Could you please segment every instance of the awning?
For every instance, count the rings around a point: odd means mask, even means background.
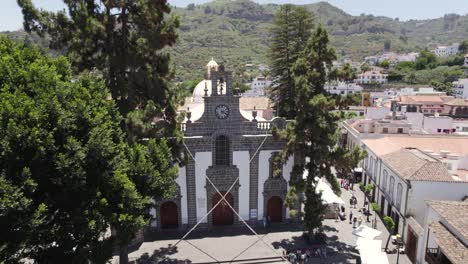
[[[330,186],[322,179],[320,179],[317,183],[316,192],[322,192],[322,199],[324,204],[344,204],[344,201],[334,193]]]
[[[380,252],[362,251],[358,251],[360,252],[361,262],[363,264],[377,264],[375,263],[382,264],[389,264],[387,254],[384,252]]]
[[[371,228],[365,225],[361,225],[352,231],[353,235],[360,237],[369,239],[373,239],[381,234],[382,232],[378,230]]]
[[[360,254],[361,262],[364,264],[376,264],[374,263],[383,264],[389,264],[388,259],[386,253],[382,251],[382,240],[375,240],[368,238],[358,237],[356,243],[356,249],[358,249]]]
[[[315,181],[317,185],[316,190],[317,193],[322,191],[322,199],[324,204],[344,204],[344,202],[341,198],[336,195],[328,184],[324,179],[318,177],[314,177],[314,181]],[[306,168],[303,173],[303,179],[307,179],[308,175],[308,171]]]
[[[382,241],[380,240],[375,240],[367,238],[359,237],[358,238],[356,242],[356,249],[365,251],[365,250],[377,252],[380,252],[382,247]]]

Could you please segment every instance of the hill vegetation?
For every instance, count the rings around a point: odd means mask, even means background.
[[[215,0],[209,3],[198,5],[190,4],[185,8],[173,7],[174,14],[180,16],[181,22],[178,42],[172,51],[177,72],[176,81],[186,81],[203,76],[203,67],[211,57],[229,62],[229,68],[234,69],[247,63],[268,63],[266,54],[269,43],[269,30],[272,25],[273,16],[279,6],[275,4],[258,4],[249,0]],[[449,14],[437,19],[401,21],[397,18],[393,18],[363,14],[359,16],[352,16],[326,2],[320,2],[304,6],[314,14],[315,22],[324,25],[330,33],[331,44],[335,47],[339,58],[348,58],[359,61],[364,57],[387,51],[405,52],[416,51],[441,45],[462,41],[468,34],[468,15],[462,16],[454,14]],[[24,38],[25,32],[9,32],[8,34],[16,38]]]

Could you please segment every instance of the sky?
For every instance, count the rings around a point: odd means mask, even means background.
[[[328,0],[328,2],[350,14],[355,15],[359,15],[362,13],[380,16],[387,16],[393,18],[397,17],[401,20],[437,18],[449,13],[456,13],[462,15],[468,14],[468,0]],[[0,8],[0,31],[15,30],[22,28],[22,14],[15,0],[1,0],[2,4]],[[63,9],[63,0],[34,0],[32,1],[40,7],[52,11]],[[285,3],[304,4],[318,2],[318,0],[256,0],[256,2],[263,3]],[[170,4],[178,6],[185,6],[190,3],[198,4],[211,1],[209,0],[169,0]]]

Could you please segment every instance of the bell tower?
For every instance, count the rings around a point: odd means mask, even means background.
[[[219,96],[223,95],[228,96],[232,96],[234,95],[232,87],[232,72],[228,71],[226,71],[223,64],[220,64],[217,71],[211,71],[210,76],[211,78],[212,92],[211,96]]]

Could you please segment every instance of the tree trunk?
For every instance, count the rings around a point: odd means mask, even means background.
[[[127,264],[129,263],[128,254],[128,249],[126,245],[125,246],[121,246],[119,252],[119,264]]]
[[[385,252],[387,252],[388,247],[390,239],[393,233],[393,230],[389,230],[389,234],[386,244],[385,248]]]

